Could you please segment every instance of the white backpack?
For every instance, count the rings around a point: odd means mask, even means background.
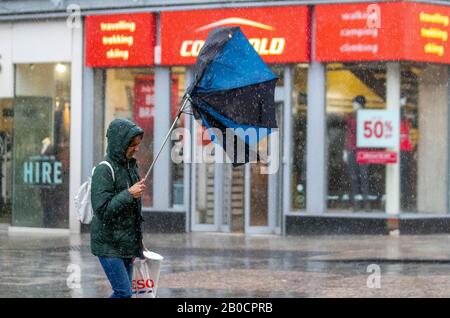
[[[74,200],[75,202],[75,206],[78,220],[84,224],[90,224],[92,220],[93,216],[93,211],[91,201],[91,179],[93,174],[96,167],[92,169],[91,177],[87,178],[89,179],[81,185],[76,195]],[[115,180],[114,170],[108,161],[103,161],[99,163],[99,165],[103,164],[107,165],[110,169],[112,174],[113,183]]]

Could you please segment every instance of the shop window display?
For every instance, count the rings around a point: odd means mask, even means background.
[[[153,145],[154,127],[155,121],[153,116],[155,104],[154,74],[152,68],[118,68],[116,69],[107,69],[106,71],[104,128],[106,129],[111,121],[117,118],[125,118],[134,122],[144,130],[144,137],[140,146],[140,150],[135,156],[138,166],[139,176],[144,177],[153,159],[153,153],[154,149]],[[143,207],[153,207],[153,173],[150,173],[146,181],[147,191],[142,197]],[[106,151],[106,138],[104,144],[104,154]],[[106,137],[106,130],[102,135]]]
[[[14,119],[12,139],[13,189],[12,226],[20,226],[55,228],[69,228],[69,188],[70,152],[70,65],[59,63],[51,64],[19,64],[15,66],[15,97],[13,103]]]
[[[137,162],[140,176],[143,177],[146,173],[153,159],[154,153],[154,125],[159,122],[154,118],[155,96],[155,78],[152,68],[117,68],[117,69],[106,69],[105,102],[105,117],[104,127],[108,127],[108,125],[114,118],[126,118],[131,120],[141,127],[144,131],[144,137],[141,144],[139,153],[136,154]],[[171,176],[171,206],[175,208],[182,208],[184,204],[184,164],[172,163]],[[176,116],[179,102],[184,92],[185,78],[185,68],[173,68],[171,76],[171,104],[167,106],[171,108],[171,118],[166,119],[171,122]],[[146,181],[147,191],[143,198],[143,206],[148,208],[153,206],[153,172],[151,172]],[[177,123],[176,128],[184,126],[185,116],[181,116]],[[106,147],[106,139],[103,146]]]
[[[441,214],[447,212],[448,163],[448,68],[444,65],[420,63],[400,63],[400,91],[399,110],[392,110],[398,117],[398,126],[394,132],[398,135],[398,152],[394,161],[399,166],[400,178],[387,178],[387,167],[391,162],[363,162],[358,154],[375,150],[370,148],[361,148],[355,142],[357,113],[372,109],[386,110],[386,65],[371,62],[370,64],[328,64],[327,69],[327,107],[328,129],[328,211],[348,210],[386,212],[386,182],[391,182],[390,186],[399,188],[399,196],[390,198],[397,201],[401,212],[412,212]],[[388,148],[382,149],[377,150],[387,152]]]
[[[328,64],[327,69],[327,91],[326,95],[328,167],[328,195],[327,199],[329,211],[349,210],[358,211],[385,211],[385,192],[386,168],[384,164],[362,162],[358,154],[375,150],[370,148],[357,147],[357,113],[365,110],[376,109],[380,110],[385,109],[386,87],[386,67],[382,64]]]

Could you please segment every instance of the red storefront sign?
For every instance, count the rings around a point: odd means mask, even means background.
[[[367,3],[334,5],[319,5],[315,7],[316,54],[315,59],[319,61],[329,62],[338,61],[362,61],[403,60],[450,63],[448,40],[450,7],[408,2],[396,2],[394,3]]]
[[[154,52],[156,33],[155,18],[153,14],[147,13],[142,14],[128,14],[108,15],[90,16],[86,17],[85,30],[86,65],[92,67],[142,66],[149,66],[154,65]]]
[[[166,65],[184,65],[195,64],[196,58],[210,30],[216,27],[239,26],[243,32],[264,60],[269,63],[283,63],[308,62],[310,58],[309,50],[310,44],[310,21],[309,8],[305,6],[289,6],[285,7],[245,8],[166,12],[161,12],[161,64]]]
[[[357,163],[360,164],[393,164],[397,162],[397,153],[393,151],[357,151]]]
[[[404,58],[407,60],[427,62],[450,63],[450,49],[448,36],[449,32],[450,18],[450,7],[424,4],[418,3],[404,3],[407,19],[404,20],[405,42],[407,45],[404,51]]]
[[[377,3],[372,6],[368,3],[359,3],[361,4],[329,5],[319,5],[315,7],[315,31],[316,36],[315,59],[321,61],[397,60],[401,58],[403,40],[400,26],[405,18],[403,10],[403,3]]]

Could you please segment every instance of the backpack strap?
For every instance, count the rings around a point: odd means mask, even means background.
[[[104,164],[108,166],[111,171],[113,180],[114,183],[115,181],[115,176],[114,171],[110,163],[106,161],[104,161],[100,162],[97,166],[102,165],[100,164]],[[94,171],[96,167],[95,166],[92,170],[91,176],[92,174],[93,176]]]
[[[114,171],[110,163],[106,161],[103,161],[99,163],[99,165],[102,164],[104,164],[108,166],[111,171],[113,180],[114,183],[115,181],[115,176]]]

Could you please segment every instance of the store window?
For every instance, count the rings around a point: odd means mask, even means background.
[[[328,169],[328,193],[327,202],[329,211],[351,210],[356,211],[385,211],[385,200],[386,164],[364,159],[370,158],[374,151],[383,151],[383,149],[373,149],[369,147],[358,147],[357,142],[357,115],[369,110],[381,110],[386,109],[386,65],[381,63],[354,64],[356,63],[342,64],[327,64],[326,77],[327,84],[326,93]]]
[[[13,111],[13,98],[9,99],[1,99],[0,102],[0,173],[0,223],[4,223],[11,224],[12,200],[12,143]]]
[[[171,114],[172,122],[176,118],[179,107],[185,92],[186,82],[186,68],[182,67],[173,67],[171,70]],[[184,162],[179,162],[177,159],[177,162],[171,161],[171,187],[172,191],[171,196],[171,206],[174,208],[184,208]],[[177,121],[175,129],[185,127],[185,122],[190,119],[188,114],[183,114]],[[181,147],[177,153],[182,159],[184,147]],[[175,139],[172,143],[172,150],[175,145]]]
[[[69,210],[70,135],[70,65],[59,63],[47,64],[19,64],[15,66],[15,97],[13,103],[14,121],[12,137],[13,191],[12,226],[23,226],[53,228],[68,228]]]
[[[154,88],[155,84],[154,74],[152,68],[119,68],[115,69],[106,69],[105,99],[105,109],[104,136],[106,136],[106,131],[111,121],[117,118],[123,118],[128,119],[134,122],[144,130],[144,137],[140,146],[140,150],[135,156],[138,165],[139,175],[143,178],[151,164],[154,154],[154,148],[153,143],[154,137],[153,128],[154,122],[155,92]],[[147,191],[142,198],[143,207],[153,207],[153,175],[151,172],[146,180]],[[105,138],[104,147],[104,153],[106,153],[107,142]]]
[[[292,136],[293,140],[292,145],[292,159],[292,184],[291,188],[292,198],[292,210],[302,210],[306,209],[306,161],[307,117],[307,77],[308,71],[307,66],[300,65],[296,65],[294,69],[293,78],[293,97],[292,120]]]
[[[401,104],[400,147],[400,207],[403,212],[447,213],[448,182],[447,178],[448,172],[448,74],[448,66],[419,63],[401,63]]]

